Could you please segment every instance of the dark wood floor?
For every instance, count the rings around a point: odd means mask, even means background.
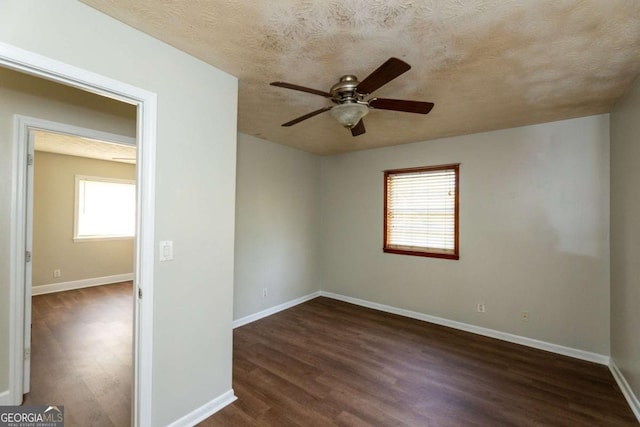
[[[65,426],[129,426],[131,417],[132,375],[132,339],[133,299],[131,281],[117,284],[101,286],[37,296],[32,299],[32,339],[31,392],[25,395],[24,405],[64,405],[65,415]]]
[[[603,366],[431,324],[371,310],[325,298],[317,298],[311,301],[234,330],[233,385],[238,400],[203,422],[200,426],[502,426],[634,426],[638,424],[608,369]]]

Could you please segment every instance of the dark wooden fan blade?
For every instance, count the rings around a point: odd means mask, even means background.
[[[358,136],[364,134],[366,131],[363,120],[362,118],[351,130],[352,136]]]
[[[435,105],[430,102],[426,102],[403,100],[379,98],[375,98],[369,101],[369,106],[376,109],[381,109],[398,111],[425,114],[429,113]]]
[[[392,57],[369,75],[358,85],[356,90],[361,94],[369,94],[381,87],[402,74],[409,70],[411,66],[402,60]]]
[[[327,107],[325,107],[299,117],[286,123],[282,124],[282,126],[287,127],[291,126],[317,115],[329,110],[333,107],[331,106]]]
[[[325,97],[330,98],[332,97],[330,93],[310,88],[305,87],[284,82],[273,82],[269,85],[290,89],[305,92],[318,95]]]

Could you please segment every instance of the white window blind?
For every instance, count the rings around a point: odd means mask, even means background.
[[[415,252],[437,256],[457,255],[457,183],[458,165],[450,165],[407,170],[386,171],[385,250],[389,252]]]
[[[134,181],[107,178],[82,176],[78,175],[76,179],[76,211],[74,240],[126,238],[135,236],[135,226],[136,194]]]

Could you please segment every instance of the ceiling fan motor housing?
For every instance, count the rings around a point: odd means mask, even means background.
[[[333,85],[330,91],[334,103],[341,104],[352,102],[362,102],[365,96],[356,92],[356,89],[360,82],[358,80],[355,75],[343,75],[337,83]]]
[[[364,95],[359,94],[356,90],[359,82],[356,76],[352,75],[343,75],[337,83],[332,86],[330,93],[332,96],[332,101],[338,104],[329,111],[345,128],[350,129],[354,128],[358,123],[368,112],[368,104],[364,99]]]

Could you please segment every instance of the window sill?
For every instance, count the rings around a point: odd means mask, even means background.
[[[100,241],[104,241],[127,240],[133,240],[136,236],[93,236],[89,237],[74,237],[73,240],[76,243],[87,242]]]
[[[455,253],[435,252],[418,251],[412,250],[393,248],[383,248],[383,252],[396,254],[417,256],[426,257],[439,258],[444,259],[459,260],[459,254]]]

